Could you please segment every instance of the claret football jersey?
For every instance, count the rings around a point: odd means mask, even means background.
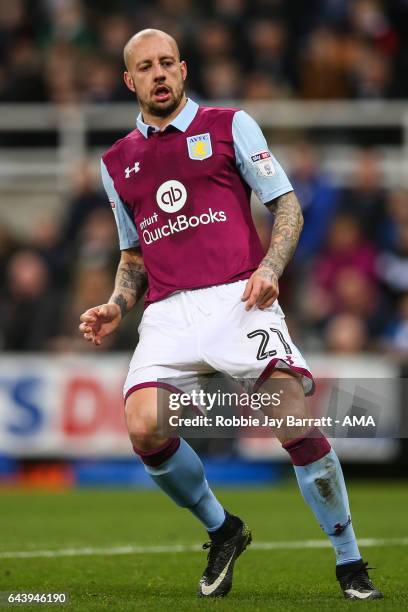
[[[264,254],[251,217],[250,202],[252,189],[264,204],[293,189],[286,175],[271,153],[257,123],[244,111],[226,108],[200,107],[190,98],[181,111],[163,131],[145,124],[139,114],[136,129],[114,144],[102,158],[102,179],[115,216],[121,250],[140,246],[148,277],[147,304],[164,298],[177,291],[228,283],[248,278],[258,266]]]

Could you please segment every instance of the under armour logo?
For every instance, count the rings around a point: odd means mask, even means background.
[[[125,177],[126,179],[130,178],[131,173],[134,172],[136,173],[139,172],[140,168],[140,162],[135,162],[134,166],[130,168],[129,165],[125,170]]]

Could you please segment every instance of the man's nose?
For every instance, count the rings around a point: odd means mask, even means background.
[[[157,64],[154,64],[154,79],[155,81],[160,80],[164,80],[166,77],[163,67],[159,61]]]

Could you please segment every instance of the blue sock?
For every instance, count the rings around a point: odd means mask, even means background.
[[[179,506],[188,508],[205,526],[208,531],[214,531],[222,525],[225,519],[225,512],[223,507],[214,496],[205,478],[204,469],[202,462],[196,453],[182,438],[179,448],[170,458],[160,465],[155,467],[145,465],[145,470],[162,490]]]
[[[311,508],[318,520],[322,528],[328,536],[334,548],[336,556],[336,564],[340,565],[361,559],[351,520],[347,492],[341,467],[336,452],[332,448],[329,453],[320,459],[304,466],[294,466],[297,480],[303,496],[306,502]]]

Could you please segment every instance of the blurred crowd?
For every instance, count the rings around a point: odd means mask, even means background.
[[[362,149],[356,152],[353,176],[346,189],[335,186],[330,176],[323,172],[317,153],[309,143],[300,142],[293,146],[288,168],[291,180],[302,206],[305,223],[298,249],[281,282],[281,302],[286,312],[292,336],[307,350],[322,350],[337,353],[357,353],[363,351],[381,351],[403,356],[408,356],[408,191],[384,189],[381,160],[376,150]],[[10,351],[52,350],[57,352],[94,350],[93,346],[84,342],[77,329],[80,314],[88,308],[106,301],[112,290],[119,254],[117,233],[112,212],[105,196],[101,191],[99,175],[90,162],[83,160],[75,170],[71,193],[62,219],[41,219],[41,223],[33,226],[23,242],[19,241],[5,225],[0,225],[0,349]],[[121,332],[105,340],[102,350],[132,350],[137,340],[137,325],[142,312],[142,303],[125,318]],[[262,209],[262,214],[256,214],[258,231],[264,244],[268,243],[273,219],[269,212]]]
[[[129,100],[131,95],[122,84],[122,49],[129,37],[138,30],[148,27],[164,29],[176,37],[189,67],[189,87],[196,96],[205,99],[278,99],[292,97],[311,99],[357,98],[362,99],[404,98],[408,96],[408,82],[405,77],[408,66],[408,4],[406,0],[259,0],[132,0],[0,0],[0,101],[7,102],[100,103]]]
[[[353,98],[357,99],[408,98],[408,0],[290,0],[99,0],[0,0],[0,102],[103,103],[133,100],[122,81],[124,45],[133,33],[148,26],[163,29],[176,37],[189,67],[189,89],[195,99],[275,100],[284,98],[323,99]],[[293,337],[306,349],[348,353],[379,351],[408,356],[408,191],[385,189],[380,154],[374,149],[356,150],[352,179],[345,188],[337,186],[325,171],[310,141],[293,144],[287,169],[303,209],[305,225],[297,251],[281,282],[281,301],[287,315]],[[0,349],[11,351],[62,351],[95,350],[83,341],[77,329],[79,316],[86,308],[105,302],[111,293],[119,254],[116,227],[98,176],[90,161],[84,159],[73,171],[72,187],[61,219],[42,219],[22,241],[0,220]],[[104,350],[131,350],[137,340],[136,328],[142,312],[141,304],[125,318],[121,332],[104,342]],[[266,247],[273,218],[267,213],[256,215],[257,228]]]

